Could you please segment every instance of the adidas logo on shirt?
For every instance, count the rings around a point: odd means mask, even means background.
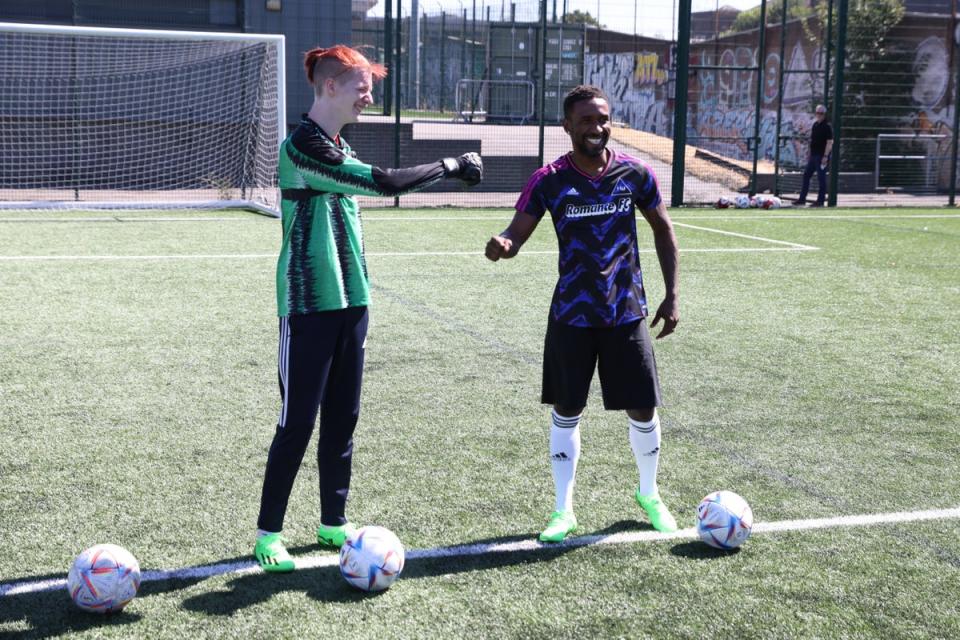
[[[580,195],[578,190],[575,187],[570,189],[567,193],[568,196],[578,196]]]

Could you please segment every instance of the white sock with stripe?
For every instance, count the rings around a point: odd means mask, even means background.
[[[568,417],[559,416],[555,412],[551,412],[550,447],[550,453],[556,497],[556,511],[573,511],[573,493],[575,482],[576,469],[580,453],[581,446],[579,426],[580,416]]]
[[[639,493],[644,496],[654,495],[657,491],[657,473],[661,441],[661,433],[659,417],[655,412],[652,420],[648,422],[642,422],[629,419],[629,441],[636,460],[639,476]]]

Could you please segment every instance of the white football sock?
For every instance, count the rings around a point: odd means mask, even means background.
[[[280,533],[278,532],[271,532],[263,530],[258,528],[256,536],[257,540],[258,540],[262,537],[276,533]]]
[[[639,494],[645,496],[654,495],[657,491],[657,472],[661,441],[661,433],[659,417],[655,412],[652,420],[648,422],[642,422],[629,419],[629,441],[636,460],[639,476]]]
[[[551,411],[550,448],[550,453],[556,497],[556,511],[573,511],[573,494],[577,464],[579,459],[581,446],[579,426],[580,416],[570,417],[562,417]]]

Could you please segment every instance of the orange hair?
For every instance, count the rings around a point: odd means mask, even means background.
[[[357,50],[348,46],[338,44],[328,48],[317,47],[305,53],[304,64],[308,80],[311,85],[315,85],[315,79],[324,79],[328,77],[336,77],[347,71],[354,70],[369,71],[374,80],[382,80],[387,74],[387,70],[384,65],[377,63],[372,63],[361,53]]]

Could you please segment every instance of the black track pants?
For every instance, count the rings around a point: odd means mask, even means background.
[[[340,525],[346,523],[345,510],[351,475],[353,433],[358,420],[368,316],[366,306],[341,310],[280,318],[280,332],[278,370],[282,404],[281,413],[269,453],[265,472],[258,528],[274,532],[281,531],[290,493],[314,428],[318,412],[320,420],[317,454],[319,477],[321,522],[326,525]]]

